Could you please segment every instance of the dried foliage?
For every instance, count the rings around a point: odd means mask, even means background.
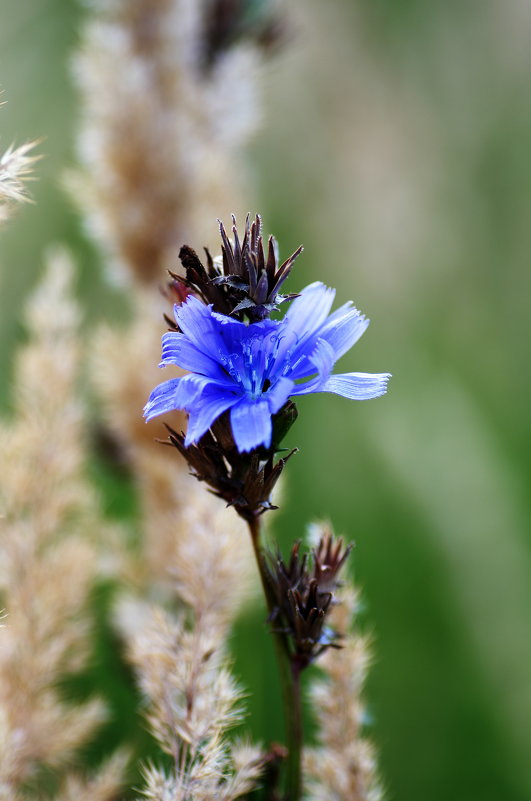
[[[124,782],[123,778],[128,757],[125,752],[119,752],[111,758],[92,776],[82,777],[73,773],[67,776],[59,793],[54,797],[54,801],[109,801],[119,798]]]
[[[66,673],[79,670],[86,663],[90,629],[86,609],[87,597],[96,575],[97,555],[94,533],[104,530],[96,498],[84,475],[84,408],[77,393],[76,384],[80,355],[78,334],[79,312],[71,297],[72,268],[64,254],[56,253],[50,260],[46,277],[31,299],[27,312],[29,340],[18,356],[15,369],[13,417],[0,426],[0,472],[2,479],[0,499],[1,557],[0,590],[7,621],[0,633],[0,719],[2,747],[0,751],[0,790],[7,797],[25,797],[21,787],[36,776],[41,765],[60,767],[69,761],[78,748],[93,736],[106,713],[98,699],[75,707],[64,702],[56,683]],[[93,785],[92,799],[111,799],[122,776],[122,759],[110,763]],[[69,777],[61,798],[71,798],[68,787],[83,786],[83,780]]]
[[[33,164],[41,157],[31,154],[38,141],[32,141],[15,148],[13,144],[0,154],[0,225],[10,217],[13,206],[17,203],[29,200],[26,184],[32,177]]]
[[[188,464],[192,475],[209,486],[214,494],[225,501],[244,519],[249,521],[269,510],[278,509],[271,501],[272,493],[280,478],[286,463],[298,450],[294,449],[277,459],[277,437],[287,431],[296,418],[297,412],[294,403],[288,403],[273,419],[273,446],[268,453],[264,448],[263,452],[256,451],[251,454],[241,454],[236,447],[232,433],[230,419],[228,413],[223,415],[215,421],[210,430],[196,444],[186,447],[184,434],[175,430],[167,424],[168,438],[167,444],[174,446]]]
[[[76,60],[76,74],[84,99],[84,119],[80,142],[80,156],[87,170],[73,181],[72,189],[85,208],[92,231],[123,274],[128,272],[136,282],[148,285],[163,279],[165,270],[175,266],[180,245],[189,237],[199,234],[200,221],[214,220],[222,209],[238,207],[234,174],[241,174],[241,162],[237,171],[232,169],[234,160],[256,125],[258,115],[254,74],[258,55],[256,43],[249,37],[231,37],[210,59],[213,17],[216,11],[209,0],[102,0],[93,4],[98,11],[85,28],[82,49]]]
[[[325,651],[319,662],[324,674],[322,678],[315,680],[311,687],[310,696],[317,724],[318,747],[306,749],[305,758],[305,772],[307,777],[308,801],[382,801],[384,794],[377,780],[375,759],[372,747],[363,734],[365,713],[361,695],[370,661],[367,639],[352,631],[352,625],[358,604],[356,590],[350,585],[345,585],[338,593],[338,603],[333,609],[331,615],[332,624],[341,637],[342,649]]]
[[[187,606],[188,611],[174,617],[156,607],[143,614],[143,626],[134,625],[140,615],[137,607],[126,604],[121,609],[122,628],[129,631],[131,643],[131,659],[137,670],[141,687],[149,702],[148,718],[153,732],[165,752],[173,758],[174,766],[170,772],[151,764],[145,771],[146,797],[161,801],[176,799],[200,801],[215,798],[230,801],[248,792],[255,786],[264,765],[259,747],[240,744],[229,746],[225,738],[227,730],[241,719],[241,693],[230,673],[226,651],[228,629],[243,601],[248,597],[252,564],[252,551],[243,527],[230,525],[226,517],[227,511],[215,506],[202,488],[192,485],[175,539],[175,555],[170,568],[175,580],[175,592]]]
[[[29,200],[26,184],[31,178],[33,164],[38,160],[40,156],[29,155],[37,143],[30,142],[16,148],[10,146],[0,157],[0,223],[4,222],[9,216],[13,203]]]
[[[238,704],[241,694],[226,666],[226,658],[216,630],[205,620],[196,620],[191,628],[187,627],[184,618],[172,619],[159,610],[153,612],[151,621],[133,643],[132,658],[139,671],[141,687],[150,701],[149,716],[151,727],[162,748],[174,760],[174,767],[169,771],[151,764],[146,770],[146,797],[154,799],[193,799],[199,801],[215,798],[230,801],[253,789],[262,769],[260,750],[255,747],[230,747],[224,739],[227,729],[242,719]]]
[[[94,337],[92,357],[92,376],[102,407],[104,422],[116,442],[132,472],[136,482],[141,513],[142,543],[140,559],[134,567],[134,580],[137,585],[168,585],[169,575],[168,566],[174,564],[174,552],[180,511],[185,503],[191,482],[185,467],[170,451],[154,441],[157,436],[163,437],[166,433],[163,424],[148,427],[142,418],[141,411],[153,381],[158,378],[157,359],[160,353],[160,332],[154,322],[157,318],[153,303],[146,292],[138,291],[133,294],[134,316],[126,329],[118,330],[108,326],[102,327]],[[179,428],[184,425],[184,418],[176,412],[171,421]]]

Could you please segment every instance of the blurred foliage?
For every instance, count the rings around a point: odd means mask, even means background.
[[[330,516],[337,531],[356,539],[353,565],[365,599],[364,625],[374,633],[375,661],[369,687],[372,734],[380,752],[382,772],[394,801],[523,801],[531,796],[531,535],[529,530],[530,374],[528,364],[531,231],[528,206],[531,189],[531,104],[528,87],[531,58],[531,9],[521,0],[429,3],[424,0],[309,0],[292,3],[293,25],[283,52],[272,61],[264,81],[267,114],[249,160],[258,189],[248,206],[257,205],[286,255],[302,242],[306,247],[290,281],[293,289],[318,278],[338,287],[338,300],[352,298],[374,321],[360,344],[344,359],[343,369],[394,372],[388,397],[367,405],[321,396],[301,400],[299,421],[289,437],[302,451],[290,464],[282,512],[276,513],[274,534],[284,545],[303,534],[308,520]],[[64,169],[71,165],[78,110],[67,67],[82,12],[71,0],[0,0],[0,80],[9,104],[0,115],[2,142],[45,136],[34,205],[21,210],[0,240],[1,285],[0,370],[8,378],[22,300],[35,280],[46,245],[59,240],[70,244],[81,267],[80,291],[89,321],[118,313],[125,301],[102,278],[101,265],[60,185]],[[280,703],[276,693],[274,659],[259,614],[242,621],[235,636],[236,666],[250,692],[253,731],[264,740],[281,737]],[[132,693],[120,664],[102,653],[119,726],[130,727]],[[111,514],[127,513],[128,483],[94,468]],[[112,635],[103,628],[98,644],[113,649]],[[9,402],[8,381],[3,381],[0,401]]]

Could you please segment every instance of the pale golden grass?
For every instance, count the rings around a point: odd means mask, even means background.
[[[376,764],[372,745],[364,738],[363,727],[365,713],[362,698],[362,691],[370,661],[370,655],[366,638],[354,632],[352,626],[358,603],[357,594],[353,586],[347,583],[338,593],[338,603],[332,611],[331,624],[343,637],[341,650],[328,649],[318,662],[323,672],[322,677],[313,681],[310,690],[310,697],[317,724],[317,747],[306,749],[304,761],[308,801],[381,801],[384,797],[376,772]]]
[[[181,505],[178,535],[176,539],[174,559],[171,570],[179,596],[195,611],[196,620],[211,624],[219,633],[220,641],[226,637],[227,631],[234,619],[246,604],[250,602],[257,591],[257,577],[252,548],[245,524],[232,510],[225,507],[222,501],[213,497],[195,480],[188,486],[187,501]]]
[[[32,141],[18,147],[10,146],[0,157],[0,224],[9,218],[12,207],[15,203],[29,200],[26,183],[30,180],[34,163],[41,157],[34,155],[29,155],[38,142]]]
[[[155,441],[157,437],[166,439],[166,432],[160,420],[147,426],[142,416],[142,409],[152,388],[161,380],[161,373],[157,366],[161,351],[160,337],[164,327],[160,311],[146,291],[138,290],[132,293],[133,317],[130,323],[120,330],[107,325],[99,330],[94,338],[91,364],[93,381],[101,403],[104,421],[124,452],[131,466],[138,489],[143,537],[140,559],[134,568],[134,582],[138,585],[166,585],[168,581],[168,565],[175,563],[173,557],[179,526],[179,515],[191,483],[185,463],[175,451],[163,447]],[[177,413],[168,420],[178,429],[185,425],[184,417]]]
[[[33,179],[32,173],[35,162],[39,160],[40,156],[31,154],[38,141],[31,141],[17,147],[11,145],[4,152],[0,152],[0,225],[10,217],[14,206],[18,203],[30,200],[27,190],[27,182]],[[5,105],[1,101],[0,106]]]
[[[206,71],[203,61],[204,19],[210,5],[204,0],[109,0],[93,3],[96,11],[85,28],[81,47],[75,61],[75,72],[84,102],[83,122],[78,146],[85,172],[70,179],[72,191],[85,210],[89,226],[115,266],[138,283],[152,284],[164,278],[166,268],[175,268],[179,249],[185,240],[201,241],[217,216],[241,211],[237,196],[241,163],[236,170],[234,162],[255,126],[257,114],[255,78],[256,49],[242,44],[228,49],[212,68]]]
[[[226,654],[215,629],[207,620],[195,620],[193,627],[187,627],[184,617],[172,617],[153,609],[150,622],[132,643],[131,657],[140,675],[140,686],[149,700],[148,718],[153,732],[164,751],[173,758],[174,767],[169,771],[152,764],[145,769],[146,797],[164,800],[168,798],[199,801],[215,798],[230,801],[253,789],[262,769],[259,747],[231,746],[224,740],[227,730],[241,720],[241,693],[226,665]]]
[[[86,604],[98,567],[94,532],[104,533],[97,500],[85,477],[84,422],[85,411],[76,388],[80,364],[79,311],[71,296],[72,267],[64,253],[57,252],[50,258],[45,278],[28,303],[26,319],[29,339],[16,358],[13,395],[14,414],[0,425],[0,548],[1,560],[0,582],[1,602],[6,611],[5,626],[0,632],[0,787],[6,797],[24,797],[23,784],[36,778],[42,764],[58,769],[70,762],[78,748],[94,736],[106,713],[99,699],[73,706],[64,701],[56,684],[65,673],[80,670],[87,662],[90,627]],[[103,800],[114,795],[109,788],[120,782],[121,762],[113,762],[95,782],[101,788],[91,797]],[[83,782],[68,776],[62,798],[68,798],[68,782]]]
[[[54,801],[111,801],[120,798],[124,782],[123,778],[125,773],[128,759],[128,753],[120,751],[108,760],[93,775],[81,776],[72,773],[67,776],[59,793],[54,797]]]
[[[241,692],[231,674],[227,654],[227,638],[230,625],[242,604],[249,599],[250,577],[253,567],[252,550],[243,526],[236,525],[219,504],[215,505],[202,486],[189,485],[186,505],[182,507],[180,525],[176,528],[173,560],[167,567],[173,577],[176,596],[187,605],[179,615],[170,615],[158,607],[147,609],[125,603],[121,609],[122,628],[129,634],[131,659],[137,670],[140,686],[149,702],[148,719],[152,730],[163,750],[173,758],[174,766],[170,773],[152,764],[145,769],[146,797],[163,801],[193,799],[199,801],[216,798],[227,801],[241,797],[255,786],[263,767],[260,748],[242,743],[229,745],[226,739],[227,730],[242,719]]]

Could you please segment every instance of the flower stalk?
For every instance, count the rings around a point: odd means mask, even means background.
[[[303,790],[302,772],[303,724],[301,690],[301,672],[329,649],[340,648],[340,635],[328,625],[342,568],[351,550],[324,525],[311,553],[304,553],[298,540],[293,546],[288,560],[264,547],[261,519],[265,512],[275,508],[270,496],[288,458],[297,450],[286,451],[281,443],[298,416],[294,398],[317,392],[329,392],[354,400],[375,399],[386,392],[389,373],[332,373],[335,362],[356,343],[370,322],[349,302],[330,314],[335,292],[317,281],[295,294],[282,295],[278,292],[301,251],[301,247],[278,267],[278,249],[272,236],[265,252],[259,216],[251,223],[248,216],[241,241],[233,217],[232,243],[220,222],[222,258],[214,259],[206,249],[206,267],[189,245],[181,247],[180,256],[185,276],[174,274],[165,294],[176,303],[169,331],[163,335],[161,367],[176,365],[187,372],[156,386],[143,409],[146,420],[180,409],[189,414],[186,434],[168,427],[169,442],[184,456],[193,474],[236,511],[248,524],[278,660],[286,726],[287,756],[283,795],[272,785],[269,801],[300,801]],[[281,319],[271,318],[285,302],[290,306]]]
[[[285,721],[286,743],[288,751],[286,763],[286,788],[285,801],[300,801],[302,790],[302,778],[301,767],[302,763],[303,729],[301,687],[300,677],[301,667],[290,651],[289,638],[286,632],[278,628],[273,628],[273,635],[281,685]],[[266,557],[261,540],[262,536],[262,525],[260,515],[248,518],[248,524],[270,620],[275,616],[275,598],[272,590]]]

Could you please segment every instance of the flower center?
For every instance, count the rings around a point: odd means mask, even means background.
[[[233,350],[228,354],[220,354],[220,360],[224,368],[246,396],[251,400],[257,400],[272,387],[284,372],[284,359],[280,365],[276,362],[282,338],[277,331],[264,335],[252,335],[233,344]]]

